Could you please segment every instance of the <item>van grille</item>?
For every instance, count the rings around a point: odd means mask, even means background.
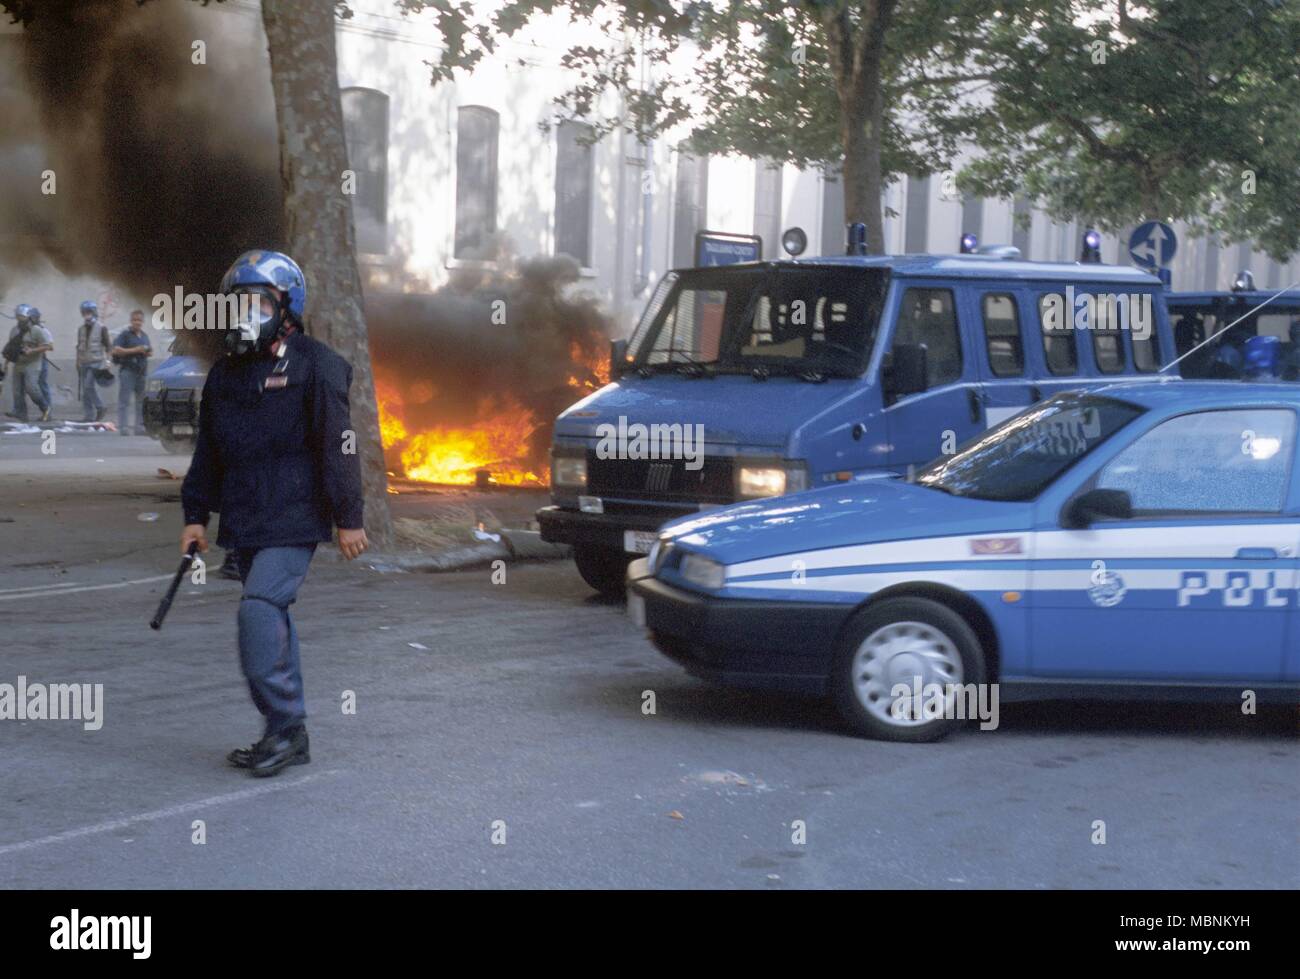
[[[733,467],[731,457],[709,458],[706,454],[701,469],[686,469],[686,460],[638,460],[597,458],[594,451],[589,451],[587,460],[588,482],[587,492],[591,495],[636,500],[725,503],[733,500]]]

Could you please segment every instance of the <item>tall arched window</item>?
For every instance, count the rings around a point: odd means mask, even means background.
[[[380,91],[355,87],[341,90],[345,138],[350,168],[356,173],[356,187],[352,202],[358,252],[372,254],[386,254],[388,249],[387,236],[387,212],[388,97]]]
[[[762,238],[763,258],[781,258],[782,176],[782,165],[768,160],[760,160],[756,162],[754,231]]]
[[[677,157],[674,209],[673,259],[674,267],[690,267],[695,265],[695,233],[705,229],[708,192],[708,157],[692,155],[684,149],[680,149]]]
[[[455,232],[454,256],[458,258],[484,258],[491,238],[497,230],[497,180],[499,117],[495,111],[481,106],[464,106],[459,109],[458,119]]]
[[[844,254],[846,247],[845,195],[842,172],[825,167],[822,172],[822,201],[821,254],[830,256]]]
[[[591,264],[590,243],[593,155],[592,139],[594,132],[592,126],[569,120],[562,120],[557,128],[557,159],[555,201],[555,250],[557,254],[567,254],[585,267]]]

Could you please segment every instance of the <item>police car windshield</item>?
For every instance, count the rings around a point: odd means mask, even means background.
[[[1018,501],[1032,499],[1069,468],[1145,410],[1127,402],[1080,393],[1065,393],[1047,400],[967,442],[954,455],[937,458],[917,474],[916,483],[959,496],[1001,501]]]
[[[666,277],[649,304],[628,346],[636,367],[715,373],[753,373],[759,367],[766,373],[855,377],[862,373],[878,328],[887,278],[885,270],[835,266],[767,264],[678,271]]]

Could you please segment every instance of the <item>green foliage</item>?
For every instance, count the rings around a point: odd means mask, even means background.
[[[1271,0],[1157,0],[1115,3],[1110,0],[1060,0],[1045,5],[1033,18],[1013,15],[989,22],[973,48],[973,65],[992,79],[985,105],[978,110],[958,109],[931,95],[920,109],[934,127],[972,140],[980,151],[978,160],[963,170],[959,182],[964,190],[994,196],[1025,195],[1061,220],[1083,219],[1115,232],[1149,218],[1185,220],[1198,232],[1213,232],[1229,240],[1255,239],[1280,261],[1300,247],[1300,18],[1295,4]]]

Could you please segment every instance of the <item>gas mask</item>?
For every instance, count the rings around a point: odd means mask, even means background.
[[[238,298],[238,313],[235,324],[227,330],[223,339],[227,353],[236,356],[246,356],[267,350],[273,342],[283,336],[288,324],[285,301],[281,292],[269,286],[240,286],[230,293]]]

